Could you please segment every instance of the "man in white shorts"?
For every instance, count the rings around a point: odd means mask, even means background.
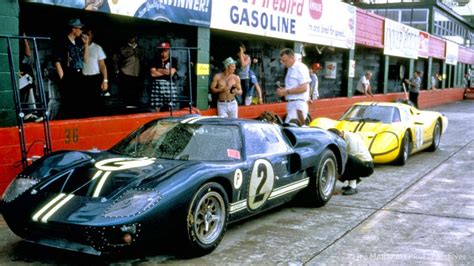
[[[234,74],[236,67],[236,61],[229,57],[223,61],[224,71],[215,75],[210,86],[211,93],[218,93],[218,101],[217,106],[218,116],[223,117],[238,118],[238,104],[236,100],[236,95],[242,95],[241,81],[238,75]]]
[[[287,115],[285,121],[287,123],[294,119],[298,120],[300,125],[304,125],[308,112],[308,106],[307,102],[309,99],[309,85],[311,81],[309,74],[309,69],[303,63],[296,60],[294,52],[292,49],[287,48],[280,50],[280,61],[288,70],[285,79],[285,87],[279,87],[277,90],[277,95],[281,97],[285,96],[287,103]]]

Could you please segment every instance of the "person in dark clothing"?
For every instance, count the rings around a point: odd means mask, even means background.
[[[177,70],[177,59],[173,57],[170,57],[170,44],[167,42],[162,42],[159,47],[161,55],[159,59],[155,59],[150,69],[150,74],[153,79],[152,89],[151,96],[151,106],[157,111],[166,111],[170,108],[169,104],[177,100],[178,94],[176,85],[173,81],[173,77]]]
[[[88,57],[88,47],[89,37],[81,32],[84,25],[79,19],[72,19],[68,22],[69,30],[68,34],[66,37],[58,47],[55,57],[55,67],[59,78],[59,82],[58,86],[61,94],[61,103],[60,110],[58,114],[58,118],[76,118],[80,116],[83,105],[87,99],[82,99],[83,79],[82,69],[84,62]]]
[[[406,82],[409,86],[409,100],[413,103],[416,108],[419,108],[418,103],[418,98],[420,91],[421,83],[421,79],[420,75],[421,75],[420,71],[415,71],[414,76],[410,79],[405,79],[405,84]]]
[[[118,75],[118,83],[119,93],[127,109],[128,108],[138,108],[140,104],[140,98],[143,91],[143,87],[141,77],[141,68],[144,55],[144,51],[138,44],[138,37],[135,35],[131,35],[126,45],[121,47],[119,52],[114,58],[116,68],[116,72]]]

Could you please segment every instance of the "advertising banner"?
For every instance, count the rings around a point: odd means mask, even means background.
[[[353,49],[355,42],[355,29],[356,7],[341,2],[330,0],[221,0],[219,1],[213,1],[211,21],[211,28],[290,40],[331,46],[349,49]]]
[[[406,58],[417,59],[419,51],[420,43],[420,31],[417,29],[389,19],[385,19],[384,36],[384,54],[393,56]]]
[[[445,60],[446,64],[452,65],[456,65],[458,63],[459,51],[459,45],[451,41],[446,41],[446,58]]]
[[[325,73],[324,77],[327,79],[336,79],[337,69],[337,62],[336,62],[329,61],[325,62]]]
[[[420,42],[418,56],[424,58],[428,58],[429,56],[429,40],[430,36],[429,33],[422,31],[420,31],[420,36],[419,34]]]
[[[97,0],[93,1],[75,0],[28,0],[28,2],[40,3],[88,10],[129,16],[159,21],[204,27],[209,27],[212,5],[213,1],[209,0]]]

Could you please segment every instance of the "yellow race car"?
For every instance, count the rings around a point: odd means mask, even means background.
[[[438,147],[440,142],[441,136],[445,131],[448,125],[448,121],[445,115],[432,111],[423,111],[409,105],[402,103],[376,102],[361,102],[353,105],[337,120],[322,117],[314,119],[309,126],[327,129],[332,128],[358,133],[362,136],[373,158],[375,163],[389,163],[393,162],[403,166],[410,155],[425,149],[431,151],[435,151]]]

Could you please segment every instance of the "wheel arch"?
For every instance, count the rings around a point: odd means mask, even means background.
[[[233,191],[232,185],[230,181],[226,178],[222,176],[215,176],[202,182],[199,187],[201,187],[207,183],[214,182],[219,184],[223,187],[229,202],[232,199]]]
[[[331,144],[326,147],[333,152],[336,158],[336,164],[337,162],[336,168],[337,166],[337,172],[340,174],[342,174],[344,168],[343,167],[342,160],[342,156],[340,151],[336,144]]]

